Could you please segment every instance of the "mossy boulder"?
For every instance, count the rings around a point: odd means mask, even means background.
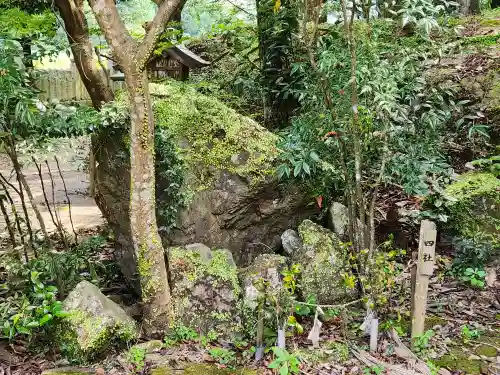
[[[244,330],[239,312],[239,307],[241,295],[241,290],[238,280],[237,269],[233,262],[230,253],[226,250],[213,250],[207,260],[205,253],[201,254],[195,250],[188,250],[182,247],[175,247],[168,250],[173,288],[172,292],[174,311],[174,325],[189,327],[202,334],[213,332],[224,337],[230,337]]]
[[[134,320],[126,314],[121,307],[102,294],[98,287],[87,281],[82,281],[73,289],[63,303],[64,310],[68,312],[69,316],[65,318],[64,327],[60,336],[61,346],[72,352],[67,354],[73,357],[78,356],[86,358],[94,358],[98,356],[111,346],[118,345],[124,346],[138,337],[138,331]]]
[[[220,247],[230,249],[238,265],[248,265],[258,255],[281,246],[280,234],[288,228],[295,227],[315,210],[307,196],[299,187],[279,184],[275,172],[279,151],[276,146],[279,138],[249,118],[242,116],[216,99],[199,93],[193,86],[178,82],[169,82],[165,84],[151,84],[150,89],[153,98],[156,129],[156,186],[157,220],[165,246],[182,246],[192,243],[203,243],[211,247]],[[131,244],[129,227],[130,165],[128,150],[130,142],[127,127],[128,119],[126,98],[118,98],[108,111],[113,114],[96,138],[97,180],[96,202],[113,230],[117,240],[117,256],[127,279],[136,280],[136,266]]]
[[[461,236],[466,237],[473,238],[480,234],[488,237],[500,246],[500,233],[497,228],[500,224],[500,179],[491,174],[482,172],[477,173],[471,172],[462,175],[453,183],[446,188],[445,193],[453,200],[449,206],[450,214],[450,222],[453,227]]]
[[[346,287],[343,276],[351,273],[347,259],[346,249],[335,234],[329,230],[318,225],[309,220],[305,220],[299,226],[298,231],[303,243],[303,248],[302,252],[298,258],[294,259],[294,262],[298,262],[302,267],[300,284],[302,293],[304,298],[312,295],[316,296],[318,304],[330,304],[344,301],[356,298],[356,289],[351,289]]]

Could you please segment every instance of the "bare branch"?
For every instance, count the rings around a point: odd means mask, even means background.
[[[130,52],[136,49],[136,45],[125,26],[119,14],[114,0],[88,0],[93,12],[109,46],[111,46],[113,53],[117,59],[123,61],[130,57]]]
[[[153,52],[156,43],[158,39],[163,32],[167,23],[178,9],[182,9],[186,1],[187,0],[167,0],[163,1],[159,0],[152,0],[159,3],[159,8],[153,20],[149,26],[147,33],[139,47],[135,58],[138,70],[144,68]],[[100,0],[103,1],[110,1],[108,0]]]

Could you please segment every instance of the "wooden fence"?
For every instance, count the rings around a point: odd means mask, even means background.
[[[39,98],[43,101],[48,101],[56,99],[62,102],[86,102],[90,101],[90,97],[81,79],[75,64],[72,64],[70,69],[62,70],[37,69],[39,77],[36,83],[37,87],[42,91],[39,95]],[[113,91],[125,88],[125,82],[119,82],[111,81],[110,85]],[[106,75],[102,72],[103,77]]]

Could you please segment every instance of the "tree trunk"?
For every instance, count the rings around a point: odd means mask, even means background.
[[[141,286],[142,300],[147,303],[150,310],[147,314],[148,318],[146,324],[160,331],[167,328],[171,310],[171,298],[164,256],[164,251],[158,231],[155,210],[155,200],[154,121],[146,71],[125,73],[127,86],[130,100],[131,120],[130,134],[131,144],[130,151],[131,163],[130,167],[131,175],[129,216],[133,244]]]
[[[94,108],[100,109],[103,103],[112,101],[114,97],[113,93],[103,76],[102,76],[94,63],[93,56],[93,48],[89,33],[87,21],[84,14],[84,0],[55,0],[55,3],[64,22],[65,28],[79,75],[89,94]]]
[[[84,0],[55,0],[55,3],[63,20],[68,40],[71,46],[73,57],[81,79],[91,99],[93,105],[95,109],[99,110],[103,104],[114,100],[114,95],[106,79],[99,71],[94,63],[93,56],[93,48],[89,33],[88,25],[84,13]],[[95,141],[96,137],[92,137],[89,162],[90,182],[90,195],[95,197],[95,175],[96,163],[94,155]]]

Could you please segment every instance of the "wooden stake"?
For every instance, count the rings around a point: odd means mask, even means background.
[[[414,300],[415,292],[415,287],[417,275],[417,266],[418,252],[414,251],[411,253],[413,265],[411,267],[411,297],[410,318],[410,322],[413,322]]]
[[[377,352],[378,340],[378,319],[373,319],[371,323],[370,332],[370,352],[375,353]]]
[[[435,224],[431,221],[423,220],[421,224],[419,244],[418,261],[415,286],[415,292],[413,296],[412,327],[412,338],[420,336],[424,333],[425,319],[429,281],[430,276],[433,274],[435,258],[435,248],[437,233]]]

